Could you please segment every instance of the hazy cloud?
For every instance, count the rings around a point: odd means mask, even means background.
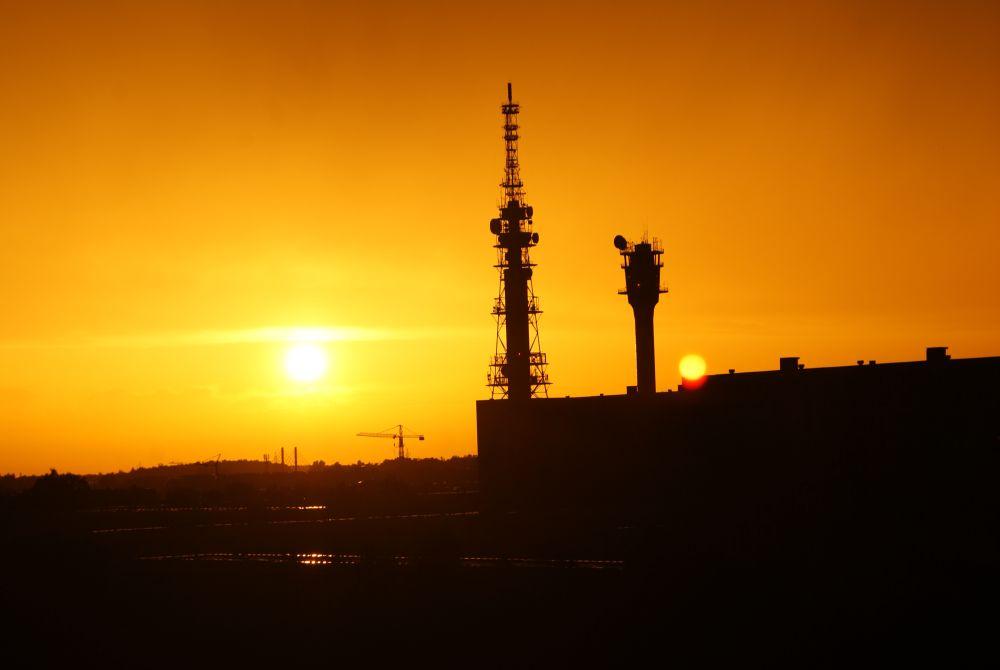
[[[84,348],[89,347],[112,348],[147,348],[212,346],[238,344],[258,344],[292,342],[337,342],[392,341],[461,336],[468,333],[459,329],[400,329],[339,326],[286,327],[277,326],[241,329],[189,331],[172,331],[88,337],[87,336],[30,340],[0,341],[0,348]]]

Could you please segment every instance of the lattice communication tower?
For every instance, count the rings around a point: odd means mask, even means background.
[[[500,278],[498,296],[492,309],[497,324],[495,353],[491,361],[487,375],[487,384],[491,389],[491,397],[518,400],[547,396],[548,377],[546,355],[541,352],[538,327],[539,304],[533,289],[532,277],[535,264],[530,261],[529,250],[539,242],[538,234],[533,231],[533,208],[525,203],[523,185],[519,172],[518,149],[518,122],[519,104],[512,101],[512,86],[507,84],[507,102],[500,107],[504,118],[505,172],[498,218],[491,219],[490,230],[496,237],[497,263]]]

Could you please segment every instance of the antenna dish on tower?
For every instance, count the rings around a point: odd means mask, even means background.
[[[533,230],[533,208],[527,204],[520,174],[518,151],[519,128],[518,117],[520,106],[512,101],[512,84],[507,82],[507,102],[502,104],[505,157],[504,179],[501,183],[502,195],[499,205],[499,217],[490,220],[490,231],[495,237],[497,261],[494,267],[499,271],[499,290],[492,309],[497,325],[495,352],[490,362],[487,383],[491,390],[491,398],[503,398],[519,401],[547,395],[548,380],[546,355],[541,351],[538,333],[539,302],[533,288],[533,264],[529,250],[538,243],[538,235]]]

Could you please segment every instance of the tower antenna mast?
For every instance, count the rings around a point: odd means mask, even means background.
[[[505,170],[498,218],[491,219],[490,230],[496,237],[497,263],[499,274],[499,291],[492,310],[497,324],[495,353],[491,361],[486,383],[491,389],[491,397],[524,400],[547,395],[548,380],[546,355],[541,351],[538,328],[538,316],[541,312],[532,284],[533,266],[529,252],[539,241],[538,233],[533,232],[533,208],[526,204],[519,168],[518,147],[518,124],[519,104],[512,101],[512,84],[507,83],[507,102],[500,107],[504,118]]]

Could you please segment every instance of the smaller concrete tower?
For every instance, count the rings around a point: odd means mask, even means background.
[[[655,237],[651,242],[644,237],[639,243],[630,243],[623,236],[619,235],[614,238],[614,246],[618,249],[624,260],[622,267],[625,272],[626,288],[618,293],[626,295],[634,313],[635,325],[637,381],[637,389],[640,394],[656,393],[655,368],[654,331],[653,316],[655,307],[659,300],[659,294],[668,292],[660,284],[660,271],[663,265],[661,258],[663,251]]]

